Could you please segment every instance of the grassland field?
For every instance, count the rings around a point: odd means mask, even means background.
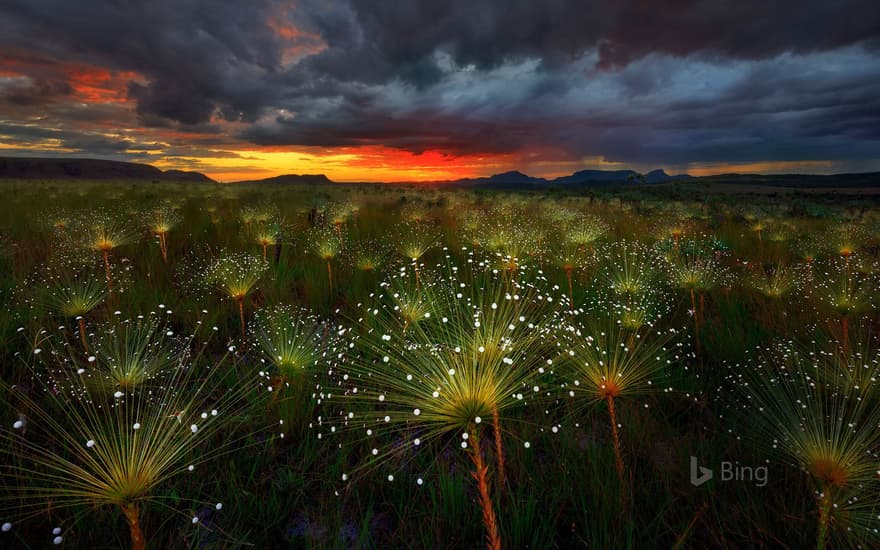
[[[880,356],[877,307],[880,294],[880,211],[872,193],[676,184],[545,191],[508,191],[389,185],[240,185],[126,182],[0,181],[0,435],[0,547],[41,548],[56,544],[79,548],[806,548],[880,547]],[[713,479],[694,484],[694,463],[713,471]]]

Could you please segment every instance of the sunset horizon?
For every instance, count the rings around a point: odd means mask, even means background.
[[[335,183],[428,183],[483,178],[514,171],[531,176],[550,180],[584,170],[596,170],[607,171],[628,170],[643,174],[655,170],[661,170],[670,175],[687,175],[698,177],[732,174],[753,175],[827,175],[850,173],[872,173],[873,169],[859,170],[834,169],[838,165],[832,161],[781,161],[732,164],[703,163],[678,167],[660,166],[634,166],[626,163],[598,162],[579,163],[574,161],[556,163],[508,164],[483,162],[462,164],[460,156],[444,162],[454,163],[451,167],[433,164],[427,166],[394,164],[390,166],[382,165],[365,169],[355,166],[332,169],[332,164],[319,161],[286,163],[273,160],[273,156],[302,155],[298,153],[288,153],[249,151],[240,153],[242,158],[261,161],[262,165],[251,165],[245,170],[237,171],[233,168],[213,167],[195,168],[190,165],[158,160],[150,162],[129,160],[112,155],[105,156],[76,153],[60,154],[55,152],[31,151],[20,151],[13,158],[43,158],[65,160],[105,160],[146,164],[163,170],[178,170],[199,172],[220,183],[230,183],[265,179],[279,176],[313,174],[326,176]],[[430,159],[430,153],[410,154],[403,152],[417,160],[423,157]],[[344,155],[347,162],[356,155]],[[0,147],[0,158],[6,156]]]

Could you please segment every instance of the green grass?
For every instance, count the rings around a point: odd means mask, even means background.
[[[53,527],[62,527],[65,544],[99,549],[130,546],[129,526],[117,508],[80,502],[67,509],[48,497],[31,514],[32,484],[42,479],[19,468],[29,457],[19,438],[36,437],[37,429],[12,427],[26,411],[22,398],[49,408],[58,406],[39,384],[62,385],[74,367],[92,368],[81,347],[78,322],[47,306],[45,293],[73,277],[105,283],[104,258],[80,232],[84,220],[108,218],[123,226],[127,239],[109,253],[113,288],[82,316],[90,338],[105,338],[122,319],[163,318],[163,328],[186,340],[186,351],[171,347],[193,371],[218,364],[220,387],[239,389],[249,382],[245,406],[212,435],[217,444],[241,438],[238,448],[161,482],[140,512],[148,547],[361,548],[482,548],[486,539],[473,463],[460,444],[468,423],[443,431],[395,417],[394,428],[366,436],[366,426],[351,425],[328,437],[329,418],[349,409],[357,418],[392,406],[345,395],[352,385],[342,374],[367,376],[380,356],[382,323],[363,312],[430,296],[452,265],[473,285],[465,294],[488,296],[534,285],[558,300],[541,310],[549,336],[528,350],[523,402],[502,410],[505,481],[498,480],[491,418],[486,418],[481,437],[499,533],[505,548],[817,547],[816,487],[797,466],[775,452],[733,381],[767,359],[766,350],[787,341],[841,351],[873,349],[880,303],[880,248],[870,232],[880,217],[869,197],[846,199],[815,195],[781,201],[770,196],[685,188],[605,188],[540,193],[366,185],[298,186],[242,186],[115,182],[0,182],[5,198],[0,223],[0,369],[3,385],[0,428],[8,442],[0,475],[0,523],[12,522],[12,531],[0,534],[2,547],[37,548],[51,544]],[[670,363],[650,373],[651,390],[615,400],[625,477],[618,477],[607,403],[569,397],[579,369],[567,368],[563,333],[573,324],[588,333],[608,317],[621,318],[636,310],[653,324],[628,329],[645,338],[675,328]],[[278,393],[279,378],[257,337],[261,314],[280,307],[308,312],[312,347],[301,380]],[[395,327],[394,362],[382,376],[433,371],[427,343],[447,345],[470,330],[459,310],[456,331],[440,330],[437,310],[429,322]],[[249,337],[242,341],[238,303],[219,292],[209,270],[231,254],[258,258],[260,269],[241,294]],[[860,236],[849,269],[829,246],[817,246],[813,282],[807,282],[802,242],[829,243],[842,231]],[[849,342],[844,346],[841,311],[827,301],[828,288],[848,277],[857,284],[859,306],[846,312]],[[720,462],[769,466],[767,486],[719,479]],[[781,264],[792,273],[793,284],[781,298],[770,297],[754,287],[755,278]],[[620,252],[622,243],[639,250],[639,285],[620,293],[609,286],[625,278]],[[688,481],[690,456],[716,471],[715,479],[697,488]],[[709,266],[718,273],[703,287],[668,267]],[[150,226],[159,208],[174,222],[165,234],[167,264]],[[829,546],[872,545],[876,539],[831,529]],[[281,246],[268,245],[265,266],[253,224],[271,224]],[[876,512],[880,490],[877,479],[865,481],[860,502]],[[372,271],[358,268],[367,247],[382,259]],[[59,429],[75,431],[77,414],[58,414]],[[65,455],[64,445],[51,438],[40,440],[48,451]],[[665,234],[669,227],[685,228],[676,247]],[[880,450],[872,440],[862,452],[877,464]],[[754,216],[770,221],[760,237],[752,229]],[[489,277],[473,266],[482,260],[499,271]],[[332,248],[332,290],[328,279],[326,243]],[[880,392],[871,383],[862,390],[875,404]],[[187,376],[179,393],[198,386],[198,378]],[[589,225],[589,242],[575,230],[578,223]],[[420,435],[430,441],[416,449],[407,442]],[[382,460],[370,459],[375,446],[382,446]],[[70,221],[63,230],[53,226],[59,216]],[[413,257],[418,256],[419,283],[414,280]],[[406,344],[421,343],[421,357]],[[87,406],[73,397],[64,406]],[[830,384],[817,394],[830,399]]]

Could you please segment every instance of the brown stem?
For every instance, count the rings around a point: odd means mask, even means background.
[[[240,319],[240,326],[243,346],[246,342],[246,328],[244,308],[244,298],[243,296],[237,299]]]
[[[565,268],[569,289],[569,310],[573,312],[573,290],[572,277],[573,267],[567,266]]]
[[[606,399],[609,412],[612,431],[616,467],[621,484],[623,484],[624,478],[624,465],[622,457],[620,442],[616,418],[616,414],[614,402],[614,398],[609,394]]]
[[[497,407],[494,407],[492,412],[493,416],[493,427],[496,457],[498,472],[498,486],[503,494],[506,483],[505,461],[504,457],[502,435],[500,424],[500,415]]]
[[[268,244],[264,242],[263,244],[262,242],[262,256],[264,261],[267,261],[267,248]]]
[[[708,504],[704,503],[695,513],[691,521],[676,541],[671,550],[678,550],[683,547],[688,537],[702,514],[707,508]]]
[[[160,247],[161,255],[162,253],[163,262],[167,264],[168,262],[168,257],[166,240],[166,236],[164,232],[160,233],[159,232]]]
[[[85,353],[88,354],[89,350],[87,342],[85,321],[84,317],[80,316],[78,320],[79,330],[81,342]]]
[[[137,506],[133,505],[127,505],[122,507],[122,510],[129,524],[132,546],[131,546],[133,550],[144,550],[146,546],[144,537],[140,526],[139,515],[139,510]]]
[[[817,542],[816,546],[817,550],[822,550],[825,548],[830,520],[830,514],[832,505],[830,491],[830,487],[827,483],[822,486],[822,497],[820,498],[819,509],[817,535]]]
[[[479,436],[475,428],[471,435],[470,441],[473,448],[471,454],[471,458],[475,466],[475,470],[472,474],[477,482],[480,498],[480,504],[482,509],[484,526],[486,530],[487,548],[490,550],[501,550],[501,541],[490,491],[490,487],[488,479],[488,466],[484,463],[479,441]]]
[[[328,258],[327,263],[327,271],[328,273],[329,289],[332,297],[333,286],[332,273],[332,269],[330,260]]]
[[[110,265],[109,260],[109,251],[105,249],[106,250],[102,250],[102,254],[105,267],[105,273],[108,286],[108,292],[112,292],[112,278]]]

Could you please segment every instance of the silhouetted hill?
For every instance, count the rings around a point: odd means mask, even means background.
[[[666,174],[664,170],[658,169],[659,170],[654,170],[644,175],[644,179],[646,183],[658,183],[670,181],[677,181],[691,179],[694,177],[687,174],[670,175]]]
[[[231,182],[235,184],[299,184],[332,184],[333,182],[323,174],[305,174],[301,175],[295,174],[288,174],[257,180],[251,180]]]
[[[588,184],[633,183],[663,183],[671,181],[690,179],[692,177],[686,174],[673,176],[667,175],[664,170],[657,169],[642,175],[632,170],[617,170],[613,171],[597,170],[584,170],[576,172],[571,175],[559,177],[552,180],[537,177],[533,177],[518,171],[511,171],[486,177],[462,179],[452,182],[460,185],[473,186],[497,186],[510,188],[519,187],[529,187],[541,185],[558,185],[562,186]]]
[[[510,171],[504,173],[493,175],[487,178],[485,178],[488,183],[511,183],[534,184],[538,184],[547,183],[547,180],[543,178],[533,177],[518,171]]]
[[[688,179],[692,177],[686,174],[678,175],[667,175],[663,169],[658,169],[649,172],[643,175],[633,170],[617,170],[613,171],[597,170],[584,170],[576,172],[569,176],[564,176],[553,180],[553,183],[564,184],[571,184],[593,182],[615,182],[654,183],[659,183],[676,180]]]
[[[214,180],[202,173],[193,171],[167,170],[163,173],[165,181],[166,180],[200,182],[213,183]]]
[[[163,171],[150,165],[117,161],[92,159],[9,157],[0,157],[0,178],[17,179],[81,179],[86,180],[121,179],[165,181],[213,182],[213,180],[201,173],[176,170]]]
[[[599,182],[606,182],[610,181],[619,182],[624,182],[635,178],[640,175],[632,170],[618,170],[614,171],[596,170],[581,170],[569,176],[563,176],[553,180],[554,183],[563,184],[579,183],[592,181]]]

